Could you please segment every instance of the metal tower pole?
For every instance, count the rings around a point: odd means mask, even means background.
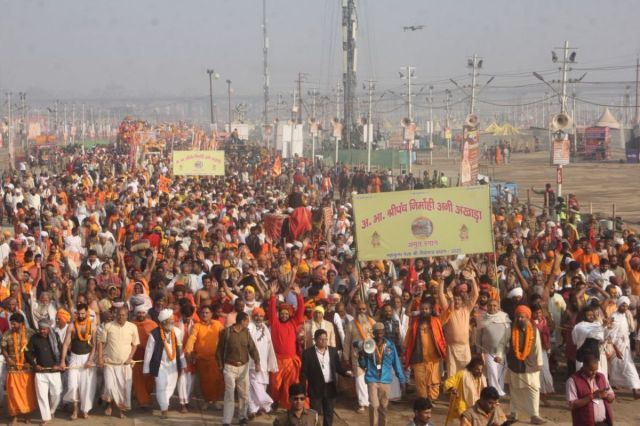
[[[343,44],[343,75],[344,97],[344,125],[343,129],[345,140],[349,150],[351,159],[351,136],[353,124],[353,112],[355,100],[356,68],[357,53],[356,48],[357,19],[356,12],[355,0],[342,0],[342,22]]]

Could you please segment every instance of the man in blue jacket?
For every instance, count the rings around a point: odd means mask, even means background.
[[[387,426],[387,410],[390,392],[390,385],[392,381],[392,369],[400,382],[404,392],[406,385],[406,380],[400,359],[395,346],[392,342],[385,338],[385,328],[383,323],[376,323],[373,328],[375,347],[373,353],[368,354],[360,350],[358,360],[360,367],[365,370],[365,381],[368,387],[369,399],[369,422],[370,426]]]

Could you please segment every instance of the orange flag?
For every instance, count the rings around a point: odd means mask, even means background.
[[[281,157],[279,156],[277,156],[274,162],[272,169],[272,175],[275,176],[279,176],[281,173]]]

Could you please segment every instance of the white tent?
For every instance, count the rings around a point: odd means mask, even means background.
[[[595,127],[607,127],[613,129],[620,129],[620,123],[616,119],[611,113],[607,107],[605,109],[598,121],[595,123]]]

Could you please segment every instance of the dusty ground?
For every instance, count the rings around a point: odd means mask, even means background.
[[[93,414],[89,420],[81,423],[100,425],[120,426],[143,425],[187,425],[210,426],[222,424],[221,411],[210,409],[205,412],[195,411],[185,415],[180,414],[176,411],[170,412],[170,418],[166,420],[159,419],[159,412],[148,413],[136,410],[126,419],[108,418],[101,414]],[[636,426],[640,424],[640,403],[633,401],[630,392],[619,392],[617,400],[614,404],[615,425],[620,426]],[[548,425],[567,426],[571,425],[570,413],[566,407],[563,395],[555,395],[551,400],[551,407],[541,407],[541,415],[548,420]],[[336,410],[334,425],[339,426],[368,425],[368,415],[355,413],[352,408],[356,402],[348,398],[341,401],[341,407]],[[405,426],[410,420],[412,416],[409,400],[391,405],[389,411],[390,416],[388,424],[392,426]],[[442,426],[446,417],[447,406],[445,401],[440,400],[435,407],[432,420],[435,426]],[[272,425],[275,416],[265,415],[252,420],[249,425]],[[69,424],[68,413],[59,413],[51,425],[62,425]],[[503,409],[508,412],[508,402],[502,402]],[[39,423],[37,413],[34,413],[34,423]],[[526,417],[520,424],[530,424]],[[564,390],[564,386],[555,388]],[[6,416],[1,419],[7,421]]]
[[[636,195],[636,189],[640,180],[640,164],[622,164],[616,161],[623,158],[623,151],[614,151],[610,162],[585,162],[573,163],[563,168],[563,181],[562,192],[565,196],[569,193],[575,193],[581,205],[581,210],[587,213],[592,209],[594,213],[602,213],[607,216],[611,216],[613,203],[616,205],[616,216],[620,216],[632,226],[640,229],[640,200]],[[548,151],[528,154],[513,154],[510,164],[498,166],[487,165],[485,161],[481,162],[480,173],[487,174],[495,181],[505,181],[518,183],[519,188],[519,198],[526,201],[527,191],[532,186],[537,190],[543,190],[545,183],[551,183],[556,190],[556,166],[550,166]],[[457,180],[458,166],[452,158],[446,159],[446,151],[435,151],[433,165],[422,165],[414,166],[413,173],[420,176],[425,169],[432,174],[434,169],[440,170],[453,177],[454,185]],[[531,193],[531,200],[534,205],[542,204],[542,196]]]

